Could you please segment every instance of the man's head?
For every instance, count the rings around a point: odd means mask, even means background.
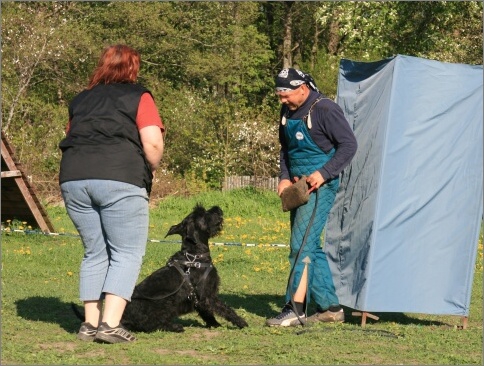
[[[310,92],[310,88],[318,92],[319,92],[311,76],[293,68],[284,68],[277,76],[275,81],[276,87],[276,94],[279,98],[280,102],[287,105],[290,110],[296,110],[307,98]]]
[[[299,70],[292,68],[285,68],[279,72],[276,78],[276,92],[289,92],[297,89],[302,85],[306,84],[305,78],[306,74]]]

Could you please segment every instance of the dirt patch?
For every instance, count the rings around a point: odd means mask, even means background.
[[[195,350],[184,350],[174,351],[170,349],[155,349],[154,352],[162,356],[168,355],[170,356],[177,355],[184,356],[188,356],[198,360],[209,360],[207,361],[213,360],[214,356],[213,354],[207,355],[209,354],[204,354],[199,351]],[[217,355],[217,361],[222,361],[227,358],[220,355]]]
[[[74,351],[77,347],[76,342],[57,342],[53,343],[45,344],[40,344],[38,345],[40,349],[47,350],[56,350],[62,352],[70,351]]]
[[[160,355],[174,355],[187,356],[195,359],[204,360],[202,361],[214,359],[214,354],[210,351],[208,355],[202,350],[187,349],[183,350],[178,350],[159,348],[161,349],[154,349],[154,352]],[[223,336],[223,333],[219,331],[209,330],[199,330],[195,333],[189,335],[192,340],[191,344],[208,344],[210,343],[200,342],[201,341],[208,341],[215,338]],[[217,354],[216,356],[218,361],[223,361],[223,356]]]
[[[204,339],[202,340],[212,339],[220,336],[222,333],[218,331],[204,330],[191,335],[192,338],[197,340]]]

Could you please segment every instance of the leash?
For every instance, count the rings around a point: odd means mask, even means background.
[[[288,282],[287,287],[291,293],[290,301],[294,311],[301,325],[304,327],[306,323],[302,321],[299,315],[295,305],[294,297],[294,293],[292,290],[294,279],[295,272],[295,268],[301,254],[306,243],[309,232],[314,220],[317,209],[317,206],[319,194],[319,190],[316,190],[316,195],[315,204],[307,227],[299,250],[294,262],[294,266],[291,270],[290,275]],[[307,313],[308,300],[307,299],[309,282],[307,280],[306,296],[305,303],[306,301],[305,307],[306,306],[305,312]],[[309,273],[307,273],[308,279],[309,280]]]
[[[374,334],[379,336],[398,339],[400,338],[404,338],[404,335],[400,335],[386,330],[376,329],[367,329],[355,328],[357,329],[349,328],[340,328],[330,327],[324,326],[326,327],[307,327],[304,329],[296,332],[296,335],[300,335],[311,332],[318,332],[322,331],[326,332],[331,331],[335,331],[336,329],[346,331],[354,331],[358,332]]]

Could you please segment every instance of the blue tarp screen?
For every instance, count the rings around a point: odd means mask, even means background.
[[[404,312],[434,314],[468,315],[483,205],[483,67],[447,63],[400,55],[382,61],[367,63],[342,60],[340,64],[337,101],[342,108],[358,140],[358,151],[351,164],[343,173],[335,204],[328,218],[325,237],[325,247],[341,304],[357,310],[372,312]]]

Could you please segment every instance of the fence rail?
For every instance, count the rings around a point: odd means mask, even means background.
[[[279,182],[279,177],[267,177],[245,176],[228,176],[224,182],[222,190],[224,191],[239,188],[243,188],[248,186],[252,186],[258,188],[269,189],[267,190],[277,191],[277,187]]]

